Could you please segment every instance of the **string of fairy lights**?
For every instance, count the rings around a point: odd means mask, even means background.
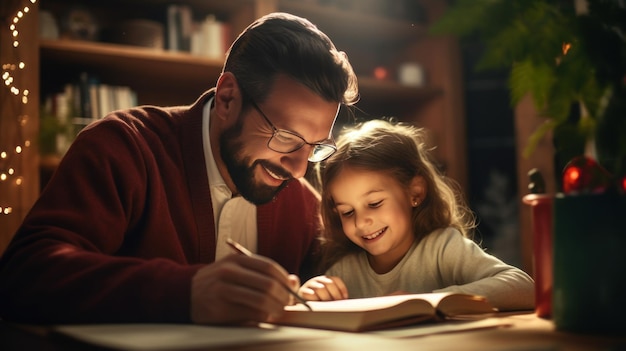
[[[23,140],[22,130],[28,122],[29,116],[23,112],[29,102],[29,90],[25,88],[20,89],[24,82],[20,82],[20,73],[23,73],[27,66],[19,57],[19,49],[20,45],[19,36],[19,25],[23,18],[29,14],[31,8],[27,5],[20,9],[17,9],[13,17],[9,17],[8,27],[12,42],[13,55],[7,55],[7,57],[15,56],[14,58],[2,63],[2,73],[1,75],[3,88],[9,90],[8,99],[11,103],[17,105],[9,111],[16,111],[17,115],[14,121],[17,123],[17,133],[14,134],[12,142],[0,144],[0,184],[12,184],[19,187],[23,185],[23,177],[13,164],[18,164],[17,160],[22,154],[25,148],[31,147],[31,140]],[[0,215],[11,215],[15,206],[10,203],[0,203]],[[28,0],[31,4],[35,4],[38,0]]]

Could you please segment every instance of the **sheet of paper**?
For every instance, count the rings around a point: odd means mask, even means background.
[[[507,327],[511,325],[510,321],[507,321],[500,318],[486,318],[488,319],[465,321],[454,321],[452,320],[443,322],[428,324],[423,324],[405,327],[368,332],[368,334],[394,338],[416,337],[442,333],[458,332],[472,330],[488,328]]]
[[[223,327],[177,324],[99,324],[97,325],[60,325],[55,327],[54,331],[83,342],[114,349],[133,350],[169,350],[203,348],[214,348],[238,345],[267,343],[328,337],[333,336],[332,332],[320,330],[274,326],[264,324],[257,327]]]

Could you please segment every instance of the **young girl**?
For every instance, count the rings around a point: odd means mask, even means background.
[[[472,212],[464,205],[452,183],[437,171],[424,144],[423,130],[411,126],[374,119],[344,133],[338,140],[338,150],[320,169],[322,188],[322,216],[324,224],[323,261],[326,275],[313,278],[304,283],[299,292],[304,298],[312,300],[330,300],[376,296],[400,293],[419,293],[448,291],[482,295],[500,310],[534,309],[534,282],[526,273],[488,254],[467,237],[475,226]]]

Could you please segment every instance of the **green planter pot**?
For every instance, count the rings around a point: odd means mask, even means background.
[[[558,195],[554,198],[553,219],[553,280],[553,319],[557,330],[586,333],[625,334],[626,328],[626,196],[613,193],[608,194]]]

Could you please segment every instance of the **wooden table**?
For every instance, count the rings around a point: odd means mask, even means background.
[[[571,333],[556,331],[552,321],[539,318],[532,313],[506,314],[495,317],[502,322],[500,326],[480,329],[407,337],[394,337],[369,333],[351,333],[327,332],[320,338],[251,344],[243,346],[219,347],[218,350],[264,350],[271,351],[292,350],[321,351],[344,350],[377,350],[410,351],[423,350],[476,350],[487,351],[491,350],[510,351],[579,351],[594,350],[611,351],[626,350],[626,335],[596,335]],[[0,350],[6,351],[21,350],[41,350],[45,351],[68,350],[102,350],[102,348],[66,339],[47,332],[46,328],[17,325],[0,322]]]

